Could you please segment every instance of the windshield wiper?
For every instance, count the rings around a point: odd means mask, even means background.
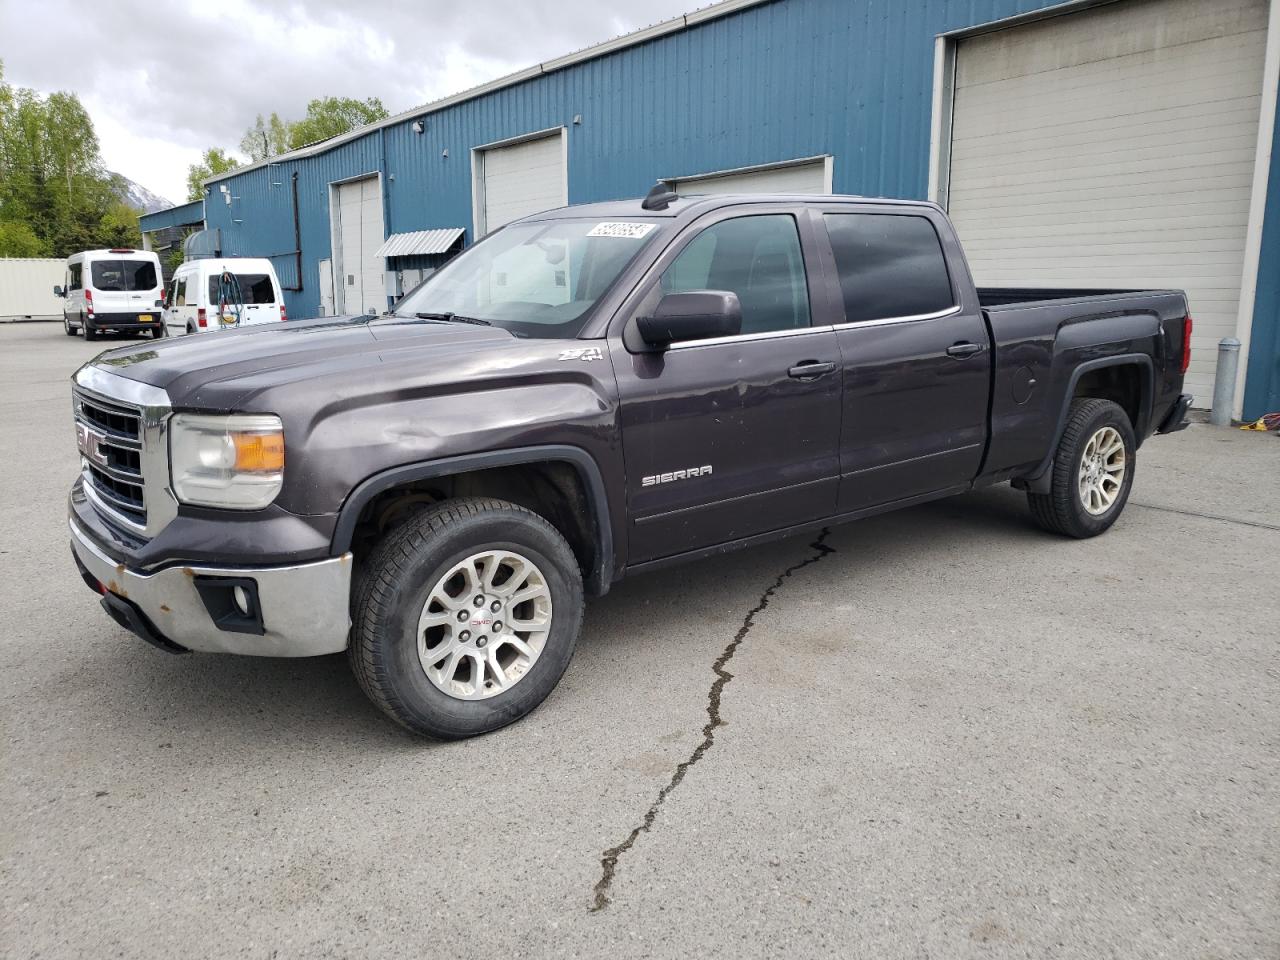
[[[413,315],[419,319],[431,320],[447,322],[456,322],[487,326],[492,326],[491,322],[480,318],[464,316],[451,312],[418,312]]]

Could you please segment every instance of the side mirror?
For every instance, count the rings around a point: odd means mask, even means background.
[[[637,318],[637,327],[643,341],[651,347],[664,348],[672,343],[735,335],[741,332],[742,318],[741,306],[737,294],[729,291],[704,290],[669,294],[662,297],[651,316]]]
[[[64,288],[60,285],[54,285],[53,290],[54,296],[61,298],[65,296]]]

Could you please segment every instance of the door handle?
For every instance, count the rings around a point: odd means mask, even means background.
[[[946,354],[954,358],[963,359],[981,352],[985,349],[982,345],[969,342],[959,342],[947,348]]]
[[[818,378],[834,371],[836,367],[835,362],[822,362],[814,360],[807,360],[789,368],[788,376],[794,379],[803,380],[810,380]]]

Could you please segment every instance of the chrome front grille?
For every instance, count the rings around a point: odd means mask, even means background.
[[[77,428],[77,439],[82,458],[82,468],[86,482],[105,505],[133,527],[145,529],[147,521],[147,505],[141,464],[143,444],[142,410],[137,407],[106,400],[77,389],[72,396]]]
[[[73,382],[73,407],[84,489],[88,498],[105,518],[135,534],[152,536],[176,515],[176,501],[168,487],[167,428],[170,406],[164,390],[124,378],[95,366],[87,366],[78,371]]]

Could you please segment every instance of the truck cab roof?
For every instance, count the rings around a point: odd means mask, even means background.
[[[652,218],[673,219],[696,215],[720,208],[745,204],[848,203],[871,203],[902,207],[937,207],[931,201],[876,198],[852,195],[824,194],[780,194],[753,193],[737,194],[676,195],[664,209],[646,209],[641,198],[570,205],[534,214],[514,222],[529,222],[558,219],[580,218],[623,219]]]

